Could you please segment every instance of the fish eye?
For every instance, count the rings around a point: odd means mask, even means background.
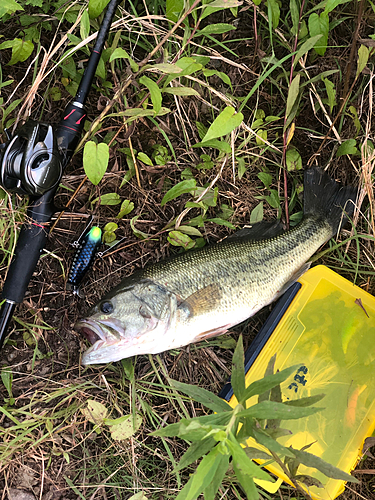
[[[105,301],[101,303],[100,308],[100,309],[103,313],[108,314],[112,313],[114,309],[114,307],[111,301]]]

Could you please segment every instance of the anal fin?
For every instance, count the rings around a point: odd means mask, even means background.
[[[225,334],[232,325],[228,324],[214,329],[199,333],[194,339],[192,342],[198,342],[217,336],[224,334]]]

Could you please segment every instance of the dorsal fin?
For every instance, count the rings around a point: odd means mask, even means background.
[[[267,239],[278,236],[284,232],[284,227],[280,220],[274,221],[262,221],[240,230],[228,237],[226,241],[230,241],[241,240],[245,238],[249,240],[262,240]]]

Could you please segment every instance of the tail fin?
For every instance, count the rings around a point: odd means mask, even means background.
[[[353,214],[357,195],[357,190],[351,186],[342,186],[334,180],[325,172],[317,167],[313,167],[304,171],[304,211],[305,215],[319,215],[328,221],[332,228],[332,234],[336,234],[341,226],[342,227]]]

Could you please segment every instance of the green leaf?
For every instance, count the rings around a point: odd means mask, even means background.
[[[194,58],[188,57],[183,57],[177,61],[176,65],[181,71],[170,74],[166,79],[164,83],[164,88],[166,88],[173,79],[177,77],[185,76],[193,74],[193,73],[202,69],[202,64],[196,62]],[[156,65],[153,67],[160,66],[161,65]]]
[[[86,8],[83,13],[81,18],[80,25],[80,35],[82,40],[86,39],[89,35],[90,29],[90,22],[88,10]]]
[[[316,12],[310,14],[308,22],[309,30],[311,38],[317,35],[322,35],[321,37],[314,46],[314,50],[320,55],[324,55],[327,48],[328,37],[329,29],[329,21],[328,14],[324,12],[321,13],[320,16]]]
[[[320,488],[324,488],[324,486],[319,480],[308,475],[304,475],[298,474],[299,475],[294,475],[294,479],[304,484],[308,487],[310,487],[314,486]]]
[[[106,231],[103,234],[103,242],[109,245],[109,244],[113,243],[116,239],[116,235],[114,232],[110,232]]]
[[[212,148],[218,149],[218,150],[228,154],[232,153],[231,152],[231,147],[229,143],[223,140],[214,139],[212,140],[207,141],[203,142],[193,145],[193,148],[199,147]]]
[[[159,63],[148,67],[143,69],[151,71],[156,69],[157,70],[163,73],[170,74],[178,74],[182,73],[183,70],[184,69],[176,64],[164,63]]]
[[[117,217],[119,219],[130,213],[131,213],[134,208],[134,203],[129,200],[124,200],[122,204],[121,205],[120,211]]]
[[[113,232],[117,230],[118,229],[118,225],[116,223],[110,222],[104,226],[104,231],[109,232]]]
[[[150,236],[135,227],[135,223],[138,219],[140,216],[139,214],[131,219],[130,224],[132,230],[135,236],[141,239],[146,239]]]
[[[152,161],[149,157],[149,156],[142,152],[139,152],[137,156],[137,158],[145,164],[151,166],[153,166],[153,162]]]
[[[272,456],[269,454],[257,448],[251,447],[247,447],[247,445],[244,449],[244,450],[248,457],[252,460],[274,460]]]
[[[276,441],[276,440],[269,436],[267,432],[261,429],[253,428],[253,438],[260,444],[264,446],[269,450],[281,456],[293,457],[293,453],[291,452],[289,448],[285,447]]]
[[[327,0],[326,3],[325,8],[325,12],[328,14],[333,10],[339,5],[347,3],[351,1],[352,0]]]
[[[107,144],[103,143],[97,144],[92,141],[88,141],[85,145],[83,155],[83,165],[85,173],[90,181],[97,186],[102,179],[106,171],[108,166],[109,156],[109,148]]]
[[[301,398],[294,400],[292,400],[284,401],[285,406],[286,405],[303,407],[307,407],[317,403],[322,400],[325,396],[325,394],[318,394],[313,396]]]
[[[300,365],[295,365],[281,371],[271,375],[267,375],[262,379],[255,381],[247,387],[244,396],[244,400],[249,400],[252,396],[261,394],[265,392],[269,391],[274,387],[282,383],[300,367]]]
[[[176,498],[176,500],[195,500],[205,488],[209,486],[221,461],[222,456],[216,447],[203,458],[195,472],[191,477],[183,489]],[[187,494],[183,492],[186,488]]]
[[[236,158],[238,165],[238,176],[239,180],[241,180],[247,169],[246,167],[245,160],[243,157],[236,157]]]
[[[271,401],[262,401],[262,402],[254,405],[247,409],[237,413],[237,417],[251,417],[259,419],[267,419],[278,418],[284,420],[297,419],[314,414],[325,408],[294,407]]]
[[[243,396],[245,392],[245,378],[244,357],[244,353],[242,335],[240,335],[237,344],[233,357],[232,364],[232,369],[231,382],[233,390],[238,402],[243,403]]]
[[[13,65],[19,62],[25,61],[31,54],[34,48],[34,44],[29,40],[26,41],[18,38],[4,42],[0,44],[0,50],[6,49],[8,48],[12,48],[12,55],[11,59],[8,64]]]
[[[277,0],[267,0],[268,10],[269,17],[272,17],[272,26],[274,29],[278,27],[280,16],[280,8],[279,4]]]
[[[158,86],[156,82],[146,76],[142,76],[139,80],[139,81],[142,85],[146,86],[150,93],[154,111],[156,116],[158,114],[161,108],[162,100],[162,96],[161,91]]]
[[[200,424],[197,426],[192,425],[189,429],[191,430],[192,428],[197,429],[203,428],[207,434],[207,428],[216,428],[226,426],[229,422],[234,411],[227,411],[188,419],[182,419],[177,423],[169,425],[165,427],[152,432],[151,435],[155,436],[170,437],[180,436],[181,434],[186,435],[187,429],[191,424]],[[209,439],[209,436],[206,438]]]
[[[292,25],[291,32],[294,36],[297,35],[300,18],[300,9],[298,4],[296,0],[290,0],[290,10],[292,22]]]
[[[358,153],[358,149],[356,147],[356,140],[354,139],[349,139],[345,141],[344,141],[339,147],[336,153],[336,157],[339,157],[345,155],[356,154]]]
[[[216,445],[216,441],[213,437],[209,437],[205,439],[194,443],[193,443],[184,454],[180,460],[180,461],[173,471],[175,473],[184,468],[188,466],[200,458],[204,455]]]
[[[368,61],[370,50],[369,48],[364,45],[360,45],[359,49],[358,50],[358,62],[357,66],[356,79],[364,69],[366,66]]]
[[[167,238],[168,242],[174,246],[179,246],[185,249],[185,250],[189,250],[195,246],[195,241],[190,238],[187,234],[183,234],[182,232],[173,230],[174,231],[170,231]]]
[[[143,492],[139,492],[131,496],[128,500],[148,500],[144,493]]]
[[[52,101],[60,101],[61,99],[61,92],[60,88],[56,87],[52,87],[49,91],[49,93],[51,97]]]
[[[208,69],[204,69],[203,72],[204,76],[209,77],[215,75],[219,77],[222,81],[232,89],[232,84],[230,79],[228,75],[222,72],[216,70]]]
[[[90,18],[97,18],[103,11],[106,7],[109,2],[109,0],[89,0],[88,9],[88,11]]]
[[[195,189],[196,187],[196,180],[194,179],[189,179],[180,182],[174,186],[169,190],[167,192],[164,196],[161,202],[161,206],[163,206],[170,201],[183,194],[188,193]]]
[[[268,173],[265,172],[261,172],[257,174],[258,177],[268,190],[272,182],[272,176]]]
[[[231,229],[235,229],[236,228],[233,224],[226,220],[219,218],[211,218],[206,220],[208,221],[206,222],[213,222],[213,223],[227,227]]]
[[[204,143],[213,139],[224,136],[230,133],[242,123],[243,119],[243,114],[239,112],[238,114],[233,107],[226,107],[219,115],[214,121],[209,128],[205,136],[201,142]]]
[[[110,63],[116,59],[122,58],[129,59],[130,56],[129,55],[123,48],[117,47],[112,53],[109,59],[109,61]]]
[[[354,106],[350,106],[348,110],[348,111],[352,116],[353,121],[356,129],[356,135],[358,135],[360,133],[361,129],[361,125],[359,120],[357,111],[355,107]]]
[[[121,199],[119,195],[116,193],[109,193],[102,195],[91,202],[93,204],[99,201],[101,206],[110,206],[117,205],[121,203]]]
[[[251,478],[255,478],[263,480],[268,481],[274,482],[271,476],[267,472],[262,469],[251,460],[249,458],[242,447],[230,432],[229,438],[226,444],[230,450],[232,455],[232,465],[242,474]]]
[[[256,144],[259,146],[262,146],[267,140],[267,131],[265,130],[259,129],[257,132],[256,140]]]
[[[292,171],[301,170],[302,168],[302,159],[298,151],[293,147],[289,147],[286,153],[286,163],[287,169],[290,173]]]
[[[232,411],[231,406],[225,401],[209,391],[200,387],[179,382],[175,380],[171,380],[171,384],[178,390],[188,395],[189,397],[215,412],[227,412]]]
[[[290,448],[292,452],[295,456],[301,463],[307,467],[312,467],[318,470],[327,476],[334,479],[352,482],[358,483],[361,482],[349,474],[329,464],[323,460],[321,458],[307,452]]]
[[[250,215],[250,224],[254,224],[262,221],[264,216],[263,209],[263,202],[261,201],[252,211]]]
[[[289,116],[299,94],[300,75],[298,74],[297,74],[292,81],[289,87],[288,95],[287,100],[285,118],[287,119]]]
[[[228,32],[236,29],[236,27],[230,24],[222,23],[219,23],[215,24],[210,24],[205,27],[197,32],[195,36],[209,34],[220,34]]]
[[[245,474],[243,470],[238,467],[237,463],[233,463],[233,468],[236,475],[240,484],[246,495],[247,500],[259,500],[259,493],[254,482],[254,481],[250,475]]]
[[[328,102],[330,109],[330,113],[332,113],[333,107],[337,104],[336,101],[336,92],[334,87],[334,83],[329,80],[326,78],[322,78],[323,81],[325,85],[328,98]]]
[[[22,99],[16,99],[11,102],[11,103],[7,108],[3,110],[2,122],[4,125],[4,123],[6,119],[14,110],[22,101]]]
[[[167,19],[175,23],[177,22],[181,14],[184,10],[184,0],[166,0],[166,15]]]
[[[4,366],[1,370],[1,379],[8,393],[9,398],[13,398],[12,392],[12,388],[13,374],[10,368]]]
[[[295,67],[301,57],[302,57],[317,44],[318,41],[322,38],[323,34],[318,34],[316,35],[311,37],[301,45],[296,54],[294,59],[293,66],[294,67]]]
[[[191,236],[196,236],[201,237],[203,236],[201,232],[197,229],[194,227],[183,225],[181,226],[179,226],[179,231],[183,232],[181,233],[187,234]]]
[[[199,95],[199,93],[194,89],[190,87],[167,87],[169,88],[164,88],[163,91],[164,93],[176,95],[181,96]]]
[[[11,14],[17,11],[18,10],[24,10],[22,6],[18,4],[15,0],[1,0],[0,5],[0,18],[1,18],[6,14]]]
[[[229,465],[229,454],[225,455],[221,455],[219,459],[219,463],[214,476],[212,479],[210,484],[205,488],[203,492],[205,500],[215,500],[216,495],[223,480],[228,469]]]
[[[111,435],[112,439],[119,441],[125,440],[134,435],[140,427],[143,421],[140,415],[136,414],[134,420],[132,415],[125,416],[112,420],[106,419],[105,423],[109,428]]]
[[[133,72],[137,72],[139,70],[139,66],[138,65],[130,56],[125,50],[119,47],[112,52],[112,53],[109,60],[110,63],[116,59],[123,58],[129,60],[129,63],[131,68]]]
[[[222,9],[231,8],[231,9],[239,6],[243,3],[237,0],[214,0],[214,1],[208,4],[203,5],[202,8],[204,9],[201,15],[201,20],[202,20],[209,15],[215,12],[222,10]]]
[[[270,190],[270,195],[264,197],[265,199],[269,204],[272,208],[279,208],[280,204],[280,200],[279,198],[278,191],[273,189]]]
[[[149,116],[153,117],[155,116],[155,112],[151,109],[133,108],[134,109],[129,109],[120,112],[107,115],[107,117],[118,116],[125,116],[132,117],[126,121],[129,123],[133,121],[138,118],[143,117]],[[158,116],[161,116],[169,113],[170,111],[168,108],[162,107],[159,113],[158,112]]]

